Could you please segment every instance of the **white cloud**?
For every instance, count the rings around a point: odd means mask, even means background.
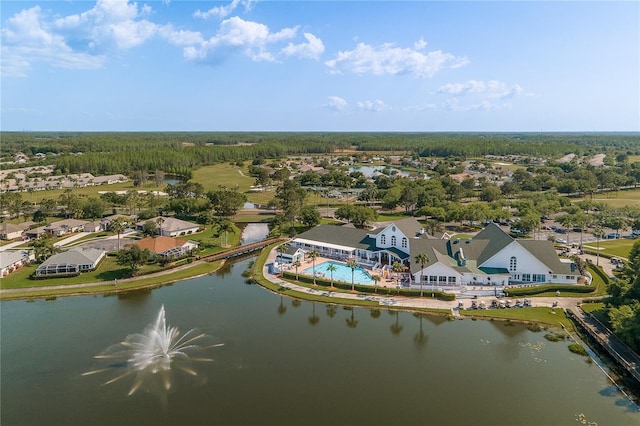
[[[233,0],[231,3],[225,6],[217,6],[210,9],[204,12],[198,10],[192,15],[195,17],[204,19],[208,19],[212,17],[216,17],[221,19],[226,17],[232,13],[241,2],[240,0]]]
[[[56,67],[82,69],[94,69],[102,67],[105,61],[105,56],[75,52],[65,41],[63,37],[50,31],[43,19],[40,7],[36,6],[32,8],[23,10],[7,20],[2,30],[2,50],[1,73],[6,76],[25,76],[34,62],[44,62]]]
[[[364,111],[375,112],[379,112],[388,109],[388,106],[381,100],[376,99],[372,101],[370,100],[357,102],[359,103],[357,105],[359,110]]]
[[[281,50],[281,53],[286,56],[294,56],[306,59],[318,59],[325,49],[324,45],[320,39],[310,33],[304,33],[304,36],[307,42],[298,44],[289,43],[289,45]]]
[[[245,55],[256,61],[277,61],[277,55],[273,53],[271,49],[277,49],[277,45],[284,41],[294,39],[297,35],[298,27],[285,28],[277,32],[271,32],[267,26],[258,22],[246,21],[236,16],[225,20],[221,24],[217,34],[209,39],[185,48],[184,55],[187,59],[200,62],[219,63],[231,54],[238,53]],[[291,43],[286,47],[280,49],[280,54],[286,56],[297,56],[303,58],[314,58],[321,54],[324,48],[321,40],[309,33],[304,33],[307,43],[295,44]]]
[[[503,99],[512,98],[523,94],[524,90],[517,84],[510,87],[505,83],[497,80],[492,80],[488,82],[474,80],[470,80],[464,83],[456,83],[444,85],[437,89],[437,93],[445,94],[458,95],[460,96],[472,94],[480,96],[481,98],[494,99]]]
[[[328,99],[328,104],[325,106],[335,111],[338,111],[346,109],[348,105],[346,100],[340,97],[336,96],[329,96]]]
[[[465,57],[460,57],[437,50],[423,53],[427,43],[421,38],[412,48],[401,48],[392,43],[387,43],[377,46],[373,46],[363,43],[358,43],[355,49],[348,51],[340,51],[335,58],[325,62],[331,72],[338,73],[351,72],[357,74],[390,75],[396,75],[407,74],[419,78],[431,77],[444,68],[455,68],[467,65],[470,61]]]
[[[151,8],[146,5],[139,9],[137,3],[131,3],[127,0],[112,1],[108,0],[98,0],[93,8],[85,12],[58,19],[54,23],[57,29],[66,33],[69,37],[84,40],[89,40],[89,47],[93,48],[113,43],[116,47],[126,49],[140,45],[157,33],[159,26],[143,18],[151,13]]]
[[[311,33],[305,33],[296,44],[299,27],[292,27],[273,32],[265,25],[232,17],[221,22],[216,35],[206,40],[200,32],[186,29],[176,29],[172,24],[156,24],[148,18],[153,15],[152,7],[127,0],[98,0],[89,9],[72,15],[52,17],[45,15],[39,6],[23,10],[2,23],[2,34],[0,70],[3,75],[25,76],[32,65],[39,62],[65,68],[90,69],[102,67],[106,62],[108,54],[121,49],[131,49],[141,45],[153,38],[164,40],[171,44],[184,47],[183,53],[185,58],[196,61],[213,62],[219,61],[234,53],[244,54],[256,61],[275,61],[280,58],[292,57],[318,59],[324,51],[324,45],[320,39]],[[248,9],[255,2],[248,0],[241,0],[231,3],[235,9],[241,3]]]

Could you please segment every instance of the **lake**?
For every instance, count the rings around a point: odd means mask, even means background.
[[[603,424],[640,424],[638,412],[607,380],[598,367],[569,352],[566,343],[548,343],[540,333],[496,321],[449,321],[445,318],[378,309],[353,309],[283,298],[254,285],[246,285],[242,274],[252,259],[227,264],[215,274],[156,289],[108,297],[98,296],[29,302],[3,302],[0,306],[0,378],[2,386],[0,422],[4,425],[40,424],[53,425],[129,425],[149,424],[185,425],[216,424],[260,425],[339,424],[485,424],[560,425],[581,421]],[[131,350],[118,358],[114,345],[137,334],[150,333],[144,328],[153,323],[164,305],[167,324],[185,333],[194,328],[207,335],[196,343],[206,347],[184,359],[172,358],[171,370],[152,373],[131,367],[136,362]],[[268,233],[268,225],[254,222],[243,227],[242,242],[246,244],[263,239]],[[94,359],[108,353],[109,359]],[[214,361],[196,361],[196,357]]]
[[[243,425],[411,425],[415,424],[568,425],[582,419],[602,425],[640,424],[640,416],[596,366],[567,351],[567,343],[547,343],[542,334],[496,321],[450,321],[438,316],[415,316],[410,313],[342,307],[297,301],[273,294],[258,286],[245,284],[242,274],[251,259],[245,259],[216,274],[188,280],[153,290],[108,297],[95,296],[31,302],[17,301],[1,303],[1,424],[6,425],[44,424],[49,425],[198,425],[202,424]],[[174,368],[169,390],[142,386],[128,397],[136,378],[133,374],[111,384],[104,383],[126,371],[124,362],[107,363],[105,372],[88,376],[81,374],[106,366],[94,357],[133,333],[141,333],[156,317],[164,304],[168,323],[184,332],[195,327],[208,335],[211,342],[225,345],[205,350],[213,362],[193,362],[194,376]]]

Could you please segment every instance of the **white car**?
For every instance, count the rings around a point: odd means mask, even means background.
[[[566,244],[568,243],[567,240],[561,238],[557,238],[555,241],[556,243],[561,244]]]

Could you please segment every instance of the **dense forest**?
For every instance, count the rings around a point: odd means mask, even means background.
[[[0,155],[6,160],[19,151],[31,157],[37,153],[52,154],[41,160],[41,164],[55,164],[61,174],[87,172],[99,175],[121,173],[130,175],[134,172],[162,170],[168,173],[179,174],[183,170],[229,161],[241,161],[258,158],[280,158],[284,156],[338,152],[348,148],[364,151],[400,152],[422,157],[434,156],[467,158],[488,155],[519,155],[549,158],[559,158],[568,153],[589,154],[608,152],[614,157],[619,154],[630,155],[640,154],[640,138],[639,134],[613,133],[584,134],[556,133],[551,134],[523,133],[514,134],[498,133],[477,134],[467,133],[228,133],[186,132],[130,133],[80,133],[58,132],[43,133],[1,132]]]

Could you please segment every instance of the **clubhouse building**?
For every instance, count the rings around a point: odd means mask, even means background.
[[[415,218],[406,218],[374,230],[357,229],[349,226],[320,225],[293,238],[289,246],[308,252],[316,250],[320,256],[340,260],[354,259],[373,274],[379,274],[383,277],[388,276],[394,262],[401,262],[406,268],[408,285],[454,286],[487,285],[502,286],[520,284],[577,284],[580,275],[574,263],[568,260],[561,260],[551,241],[516,239],[511,237],[496,225],[491,223],[475,236],[466,240],[450,238],[445,234],[442,238],[436,238],[427,234],[421,224]],[[422,265],[414,260],[417,254],[427,254],[428,261]]]

